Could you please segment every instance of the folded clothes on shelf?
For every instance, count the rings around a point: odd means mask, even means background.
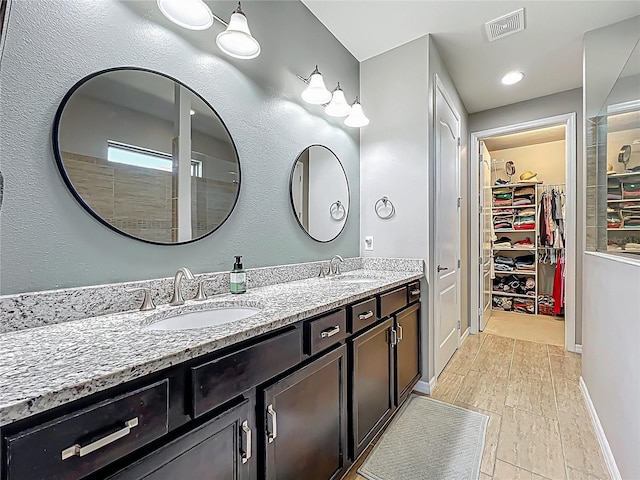
[[[513,229],[513,215],[501,215],[493,217],[494,230],[502,230]]]
[[[494,241],[494,248],[511,248],[511,239],[507,237],[501,237]]]
[[[532,247],[533,243],[530,237],[526,237],[525,239],[519,240],[515,242],[511,245],[515,248],[523,248]]]
[[[640,243],[637,243],[629,242],[625,244],[625,250],[628,251],[640,252]]]
[[[515,257],[515,266],[517,270],[522,270],[535,269],[535,255],[531,254],[526,254],[528,255],[523,255]]]
[[[521,313],[535,314],[535,301],[533,298],[532,300],[526,299],[515,298],[513,302],[513,311]]]
[[[621,210],[622,221],[623,227],[628,228],[635,228],[640,227],[640,212],[625,210]]]
[[[514,266],[515,264],[515,259],[511,257],[499,255],[494,256],[494,261],[496,264],[500,264]]]
[[[509,297],[494,296],[492,298],[492,308],[496,310],[511,311],[513,304],[512,299]]]
[[[495,263],[494,265],[494,269],[495,271],[506,272],[510,272],[514,270],[514,266],[510,265]]]
[[[621,228],[622,224],[622,219],[619,211],[610,209],[613,211],[608,211],[607,214],[607,228]]]

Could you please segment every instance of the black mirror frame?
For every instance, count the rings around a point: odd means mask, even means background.
[[[165,246],[173,246],[190,244],[209,236],[216,231],[229,219],[237,204],[240,194],[242,180],[240,158],[233,138],[227,126],[218,113],[207,100],[183,82],[169,75],[153,70],[140,67],[126,66],[110,68],[98,71],[84,77],[75,84],[64,96],[55,114],[52,135],[53,152],[58,169],[68,189],[76,200],[88,213],[102,224],[111,230],[126,237],[149,244]],[[60,150],[59,134],[61,118],[65,107],[72,95],[84,84],[97,76],[116,71],[138,71],[162,76],[178,84],[187,89],[200,99],[216,116],[228,134],[234,152],[238,162],[238,169],[237,182],[238,186],[235,198],[228,213],[218,226],[206,234],[191,240],[180,242],[171,243],[157,242],[134,236],[115,227],[105,220],[88,205],[77,191],[66,172]]]
[[[331,149],[324,145],[318,144],[313,144],[304,148],[298,155],[293,163],[291,170],[289,182],[289,193],[291,208],[294,216],[299,226],[306,235],[313,240],[320,243],[328,243],[333,241],[342,234],[346,226],[351,208],[351,202],[350,187],[347,174],[342,163],[337,155]],[[295,211],[295,206],[293,196],[293,179],[295,167],[300,158],[303,153],[312,147],[322,147],[329,151],[333,155],[343,171],[345,181],[347,185],[347,192],[349,205],[349,209],[346,213],[342,227],[338,233],[332,238],[328,240],[320,240],[314,237],[307,231],[298,218]]]

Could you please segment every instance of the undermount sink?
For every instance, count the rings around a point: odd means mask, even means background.
[[[260,309],[256,308],[255,307],[224,307],[185,313],[169,317],[146,326],[145,329],[150,330],[187,330],[221,325],[247,318],[260,312]]]

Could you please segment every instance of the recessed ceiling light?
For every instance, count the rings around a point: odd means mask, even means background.
[[[501,82],[505,85],[512,85],[522,80],[524,76],[524,73],[519,71],[510,71],[502,77]]]
[[[192,109],[190,109],[190,115],[192,116],[196,115],[196,111]]]

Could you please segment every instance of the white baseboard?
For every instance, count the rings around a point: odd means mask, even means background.
[[[579,382],[579,387],[582,392],[590,418],[606,464],[610,475],[613,480],[623,480],[619,471],[604,431],[592,401],[585,383],[581,375]]]
[[[461,335],[459,343],[459,347],[462,346],[463,343],[469,335],[470,333],[470,328],[468,327],[462,335]]]
[[[433,377],[427,382],[421,380],[417,382],[413,389],[418,392],[430,395],[433,390],[434,390],[437,383],[436,377]]]
[[[582,354],[582,345],[580,344],[576,344],[575,347],[575,353],[579,353]]]

